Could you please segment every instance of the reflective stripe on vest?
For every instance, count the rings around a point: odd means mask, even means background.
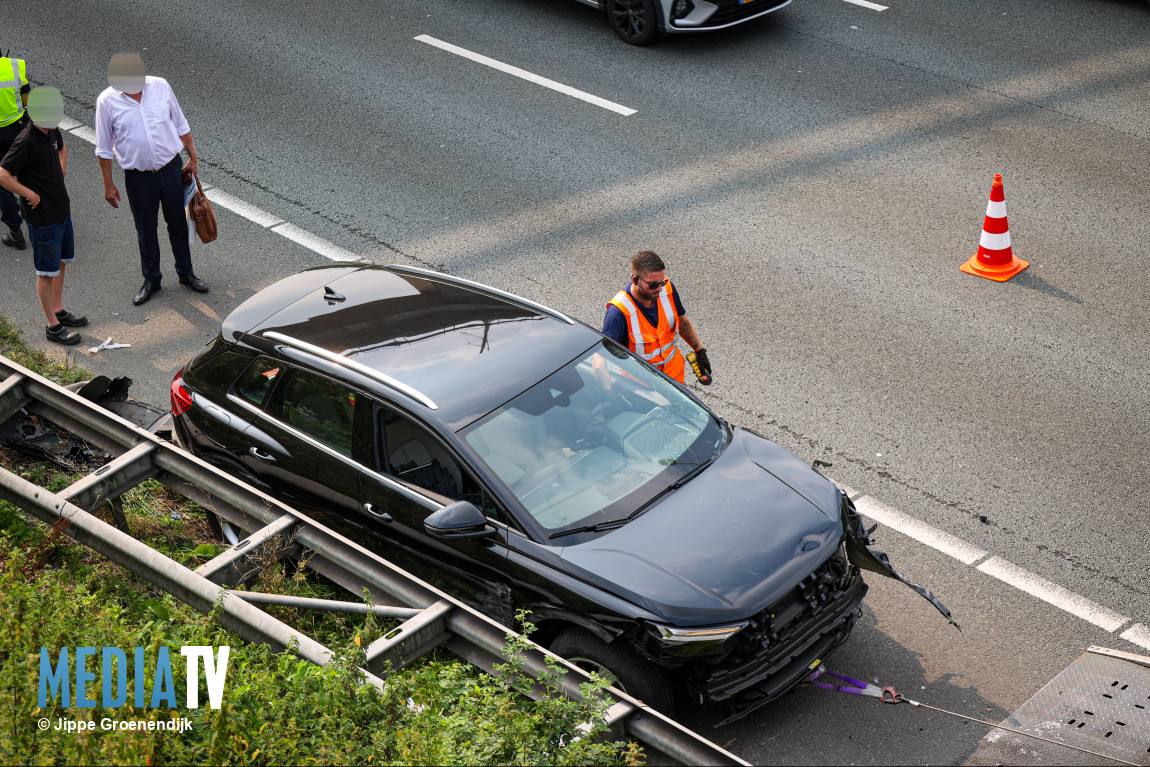
[[[675,345],[675,336],[677,328],[677,317],[671,297],[668,293],[669,288],[663,287],[659,296],[662,317],[666,317],[669,324],[669,341],[658,348],[648,351],[644,342],[640,321],[640,312],[628,291],[620,291],[611,303],[618,302],[629,323],[629,332],[632,350],[643,360],[656,367],[662,367],[676,355],[677,349]],[[659,329],[656,325],[654,336],[659,337]]]
[[[0,72],[4,72],[0,77],[5,76],[7,67],[2,66],[5,61],[10,64],[12,80],[0,81],[0,127],[6,126],[19,119],[24,111],[21,101],[20,90],[25,81],[24,72],[25,64],[23,60],[0,58]],[[15,97],[9,104],[9,96]]]

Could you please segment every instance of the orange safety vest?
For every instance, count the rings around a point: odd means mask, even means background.
[[[658,326],[653,326],[638,307],[628,290],[621,290],[607,305],[613,305],[621,311],[628,322],[629,348],[644,360],[680,382],[684,382],[685,360],[676,347],[676,336],[678,323],[671,285],[669,281],[660,291],[657,303],[659,314]]]

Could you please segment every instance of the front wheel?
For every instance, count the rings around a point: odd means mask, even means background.
[[[607,0],[606,8],[612,27],[619,38],[628,43],[635,45],[646,45],[654,41],[658,36],[658,28],[657,15],[653,0]]]
[[[575,628],[570,628],[563,631],[551,645],[550,650],[587,672],[595,672],[601,677],[610,681],[611,685],[642,701],[655,710],[667,715],[671,715],[673,699],[672,691],[668,682],[660,670],[651,664],[644,661],[619,644],[607,644],[586,630]]]

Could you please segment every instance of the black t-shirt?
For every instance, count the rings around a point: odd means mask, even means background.
[[[70,217],[70,202],[66,189],[59,154],[65,145],[59,129],[49,129],[46,134],[30,122],[13,142],[10,149],[0,162],[1,166],[15,177],[25,186],[40,195],[41,201],[34,210],[21,197],[21,209],[26,220],[36,225],[46,225],[61,222]]]

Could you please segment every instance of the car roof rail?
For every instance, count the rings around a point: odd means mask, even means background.
[[[523,307],[535,310],[571,325],[576,325],[575,321],[562,313],[551,308],[522,297],[493,287],[441,272],[400,264],[391,264],[385,268],[398,272],[436,278],[444,281],[478,290],[499,297]]]
[[[402,393],[432,410],[438,409],[437,404],[420,391],[360,362],[345,356],[275,331],[268,331],[261,334],[263,338],[312,354],[356,372]]]

